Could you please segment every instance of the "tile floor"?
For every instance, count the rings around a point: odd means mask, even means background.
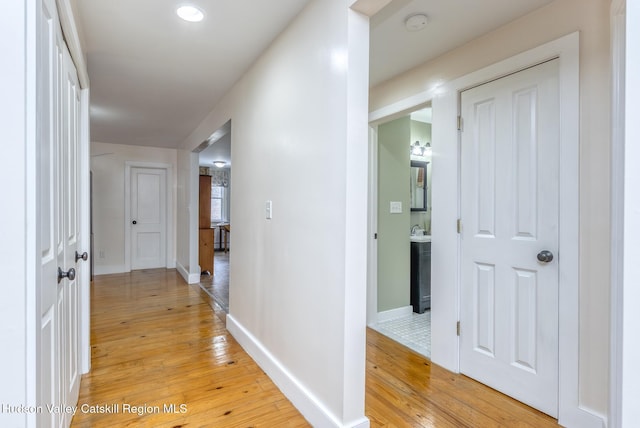
[[[422,314],[412,313],[411,316],[380,322],[371,328],[377,331],[424,356],[430,359],[431,351],[431,315],[429,309]]]

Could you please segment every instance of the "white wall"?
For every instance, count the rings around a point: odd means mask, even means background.
[[[437,93],[437,88],[442,84],[575,31],[580,31],[580,214],[579,222],[580,232],[580,338],[579,385],[580,406],[601,415],[606,415],[608,405],[609,357],[608,350],[609,336],[610,261],[607,256],[610,250],[610,93],[609,0],[558,0],[474,41],[378,86],[371,91],[370,109],[374,111],[427,90]],[[446,154],[434,152],[434,172],[438,167],[438,156]],[[446,227],[455,228],[455,214]],[[439,183],[434,183],[434,198],[439,189]],[[434,125],[438,113],[434,110]],[[434,259],[438,256],[434,247]]]
[[[278,38],[184,144],[184,150],[192,150],[228,120],[232,118],[232,172],[231,221],[234,244],[230,257],[230,313],[227,324],[233,334],[274,380],[311,423],[317,426],[367,426],[368,422],[364,416],[364,396],[366,269],[367,121],[368,20],[348,10],[348,0],[313,0]],[[268,199],[273,202],[273,219],[265,220],[265,203]]]
[[[94,273],[98,275],[103,274],[126,272],[125,249],[125,185],[125,167],[127,161],[158,163],[170,164],[174,172],[171,183],[167,186],[171,191],[172,199],[167,201],[173,208],[173,214],[174,224],[170,225],[171,235],[171,243],[175,242],[176,197],[177,175],[177,150],[170,149],[91,142],[91,170],[93,174],[93,219],[94,241]],[[176,259],[175,245],[168,245],[169,255],[172,260]]]
[[[177,238],[176,247],[176,267],[185,281],[191,284],[199,282],[200,278],[200,270],[198,259],[198,228],[199,204],[198,155],[188,150],[178,150],[177,155],[178,166],[177,171],[177,197],[176,234]]]

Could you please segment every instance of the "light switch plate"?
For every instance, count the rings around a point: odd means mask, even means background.
[[[267,202],[266,200],[265,209],[266,219],[272,219],[272,202],[273,201],[269,200]]]
[[[402,213],[402,202],[400,201],[391,201],[390,204],[390,212],[391,214],[395,214]]]

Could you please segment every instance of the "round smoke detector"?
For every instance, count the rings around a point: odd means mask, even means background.
[[[428,15],[421,13],[411,15],[405,19],[405,27],[408,31],[412,32],[419,31],[425,28],[428,22]]]

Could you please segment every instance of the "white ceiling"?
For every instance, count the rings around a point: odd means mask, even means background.
[[[199,23],[188,23],[178,18],[174,10],[185,1],[178,0],[72,0],[86,57],[91,87],[91,127],[92,141],[174,148],[185,139],[287,24],[299,13],[309,0],[273,0],[267,1],[245,0],[190,0],[206,12],[205,20]],[[371,54],[370,73],[372,86],[465,43],[551,1],[546,0],[394,0],[371,20]],[[407,32],[404,27],[406,17],[417,12],[425,13],[430,17],[427,27],[419,32]],[[210,156],[224,157],[229,151],[229,139],[221,139],[200,155],[207,156],[208,151],[219,151]]]
[[[185,2],[181,0],[76,0],[91,87],[91,132],[93,141],[163,147],[175,147],[187,137],[259,55],[306,4],[309,0],[271,0],[267,1],[245,0],[192,0],[188,1],[206,11],[205,19],[199,23],[189,23],[180,19],[174,11]]]
[[[443,54],[534,10],[554,0],[393,0],[390,4],[371,19],[370,84],[374,86],[396,75]],[[404,23],[406,18],[421,12],[429,17],[427,25],[422,31],[410,32],[405,29]]]

